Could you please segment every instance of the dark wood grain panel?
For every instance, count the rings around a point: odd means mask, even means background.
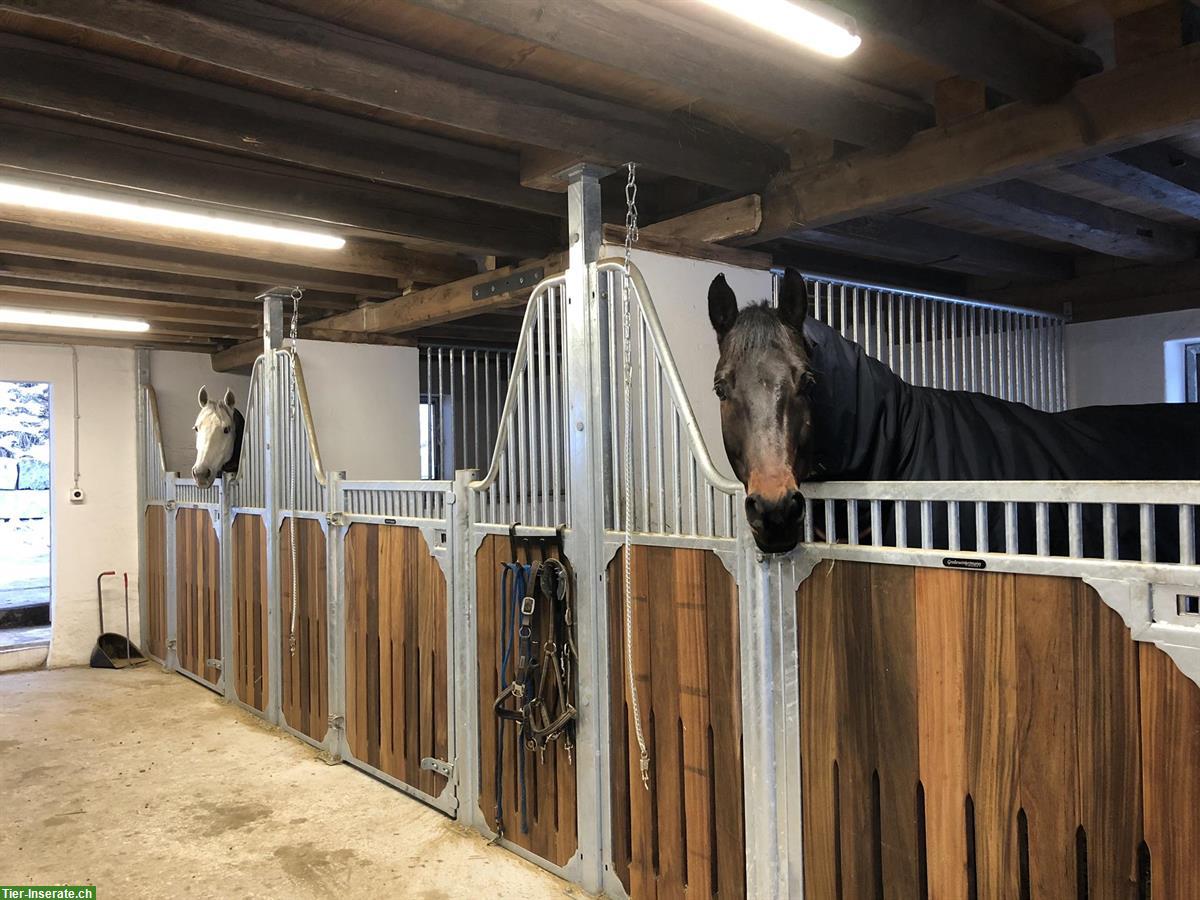
[[[1086,866],[1090,900],[1139,900],[1137,889],[1137,849],[1143,837],[1138,647],[1120,617],[1105,605],[1093,589],[1081,582],[1074,582],[1075,687],[1074,717],[1076,722],[1080,820],[1086,841]]]
[[[1110,900],[1200,897],[1200,856],[1190,851],[1200,833],[1200,790],[1191,774],[1200,737],[1200,691],[1159,649],[1134,642],[1121,619],[1088,586],[1063,578],[838,563],[820,565],[797,591],[806,896],[820,900],[876,900],[880,897],[979,898],[1104,898]],[[1150,858],[1149,882],[1139,885],[1138,855],[1143,834]],[[920,792],[910,805],[905,793],[916,759]],[[865,810],[861,784],[867,772],[874,778]]]
[[[436,798],[447,783],[444,776],[419,768],[422,757],[448,760],[447,589],[441,568],[418,528],[355,523],[348,529],[345,541],[345,563],[347,738],[355,758]]]
[[[1200,748],[1200,687],[1185,677],[1166,654],[1152,646],[1143,644],[1137,647],[1140,683],[1143,794],[1145,839],[1151,858],[1151,886],[1153,898],[1179,898],[1185,900],[1200,898],[1200,855],[1196,850],[1200,837],[1200,780],[1197,776],[1198,752]]]
[[[566,863],[578,849],[575,768],[561,742],[554,742],[541,760],[538,753],[528,751],[520,742],[511,723],[504,727],[503,812],[501,820],[505,839],[558,866]],[[480,810],[489,823],[494,823],[497,746],[500,733],[493,705],[500,689],[501,565],[512,560],[508,537],[486,536],[476,554],[476,634],[479,663],[480,769],[481,775]],[[524,764],[529,830],[523,832],[518,804],[519,766]],[[525,550],[518,544],[517,555],[520,562],[528,562]],[[548,630],[551,625],[546,617],[539,618],[539,627]],[[509,677],[515,661],[510,660]],[[558,556],[552,549],[548,556]]]
[[[285,518],[279,530],[280,564],[282,690],[281,701],[284,720],[290,727],[316,741],[323,741],[328,727],[327,614],[327,561],[325,536],[319,521],[306,518],[295,519],[296,545],[296,620],[294,653],[290,643],[293,591],[291,557],[292,528],[289,519]]]
[[[611,686],[614,832],[612,837],[616,867],[632,897],[745,896],[745,859],[741,736],[740,659],[736,582],[710,551],[635,546],[632,564],[634,609],[633,634],[634,669],[651,762],[651,790],[644,790],[638,769],[639,757],[624,658],[623,556],[620,552],[609,568],[609,608],[613,674]]]
[[[176,511],[175,538],[176,554],[177,652],[180,668],[215,686],[220,676],[220,669],[207,662],[222,659],[220,588],[220,547],[209,511],[205,509],[181,508]]]
[[[233,577],[233,672],[236,695],[244,703],[261,712],[266,710],[269,697],[268,648],[268,596],[266,550],[266,528],[263,519],[258,515],[242,514],[234,517],[231,530]]]
[[[146,598],[146,652],[160,662],[165,662],[167,650],[167,557],[166,510],[161,506],[151,505],[146,508],[144,516],[145,562],[146,583],[140,587]]]

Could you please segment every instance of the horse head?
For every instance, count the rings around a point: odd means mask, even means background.
[[[201,388],[197,397],[200,409],[194,424],[196,451],[196,459],[191,471],[198,487],[208,488],[222,472],[236,472],[244,420],[241,413],[235,407],[235,397],[232,390],[228,390],[220,401],[209,400],[206,386]]]
[[[798,544],[805,507],[798,486],[811,471],[812,411],[809,390],[814,381],[810,366],[810,349],[802,332],[807,311],[807,294],[803,276],[791,269],[782,278],[777,309],[764,303],[739,310],[735,295],[721,274],[710,285],[708,296],[709,318],[718,338],[720,354],[714,377],[714,390],[720,402],[723,442],[733,470],[746,489],[746,514],[756,542],[763,552],[788,552]]]

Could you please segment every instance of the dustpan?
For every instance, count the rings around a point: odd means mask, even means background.
[[[94,668],[122,669],[131,668],[148,660],[131,641],[129,637],[128,574],[124,575],[126,627],[126,635],[104,631],[103,606],[101,583],[104,577],[117,574],[114,571],[106,571],[97,575],[97,591],[100,628],[100,633],[90,659],[90,666]]]

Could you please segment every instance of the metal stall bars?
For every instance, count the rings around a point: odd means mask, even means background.
[[[862,346],[869,355],[883,363],[912,385],[981,392],[1048,411],[1066,409],[1065,366],[1063,348],[1064,318],[1051,313],[994,305],[957,297],[917,292],[805,273],[815,317]]]
[[[421,479],[446,479],[458,470],[484,468],[495,446],[500,417],[515,356],[515,350],[478,348],[439,344],[420,346],[419,382],[420,386]]]
[[[605,888],[612,894],[696,891],[724,896],[799,896],[787,881],[789,844],[799,851],[798,811],[782,801],[786,753],[777,724],[787,713],[782,683],[787,635],[780,606],[768,601],[781,584],[780,562],[759,563],[739,513],[744,496],[740,484],[719,474],[705,445],[645,282],[635,265],[629,268],[630,297],[624,297],[625,269],[619,262],[602,262],[597,268],[598,294],[608,336],[602,347],[601,405],[608,421],[604,446],[604,514],[609,593],[611,795],[606,852],[612,875]],[[643,723],[652,744],[650,792],[644,791],[633,767],[636,757],[633,692],[621,672],[630,666],[641,697]],[[631,485],[633,609],[623,609],[621,580],[626,474]],[[629,397],[624,396],[625,347],[622,317],[629,303]],[[626,435],[622,413],[628,401],[631,427]]]

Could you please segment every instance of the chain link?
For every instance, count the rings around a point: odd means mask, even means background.
[[[626,669],[636,738],[640,754],[640,774],[645,789],[650,790],[650,760],[643,732],[639,696],[634,670],[633,643],[632,533],[633,529],[632,422],[631,394],[633,375],[631,306],[630,302],[631,286],[630,270],[632,247],[638,238],[636,164],[630,161],[627,165],[628,176],[625,189],[627,207],[622,297],[623,357],[623,445],[622,449],[624,534],[623,573],[625,651]]]
[[[289,646],[289,655],[295,655],[297,646],[298,591],[298,557],[295,508],[296,504],[298,459],[292,458],[297,454],[290,454],[289,459],[289,524],[291,579],[291,600]],[[296,380],[297,338],[300,300],[303,296],[303,290],[297,286],[291,291],[292,309],[289,333],[289,358],[291,367],[289,389],[289,427],[295,429],[297,420],[297,397],[298,391]]]

